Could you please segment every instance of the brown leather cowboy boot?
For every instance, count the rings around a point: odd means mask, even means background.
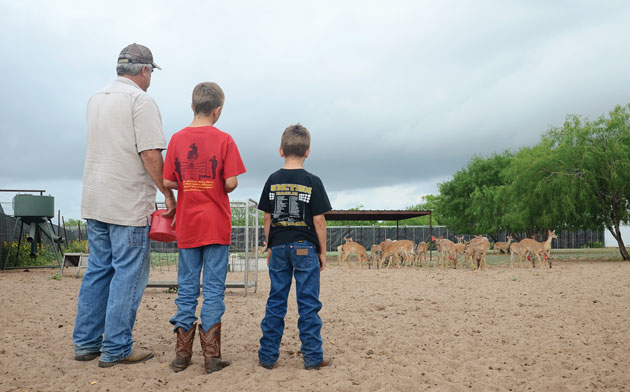
[[[195,324],[186,332],[182,327],[178,327],[176,331],[177,335],[176,340],[176,347],[175,351],[176,355],[174,359],[171,363],[171,367],[174,372],[179,372],[186,369],[190,365],[191,361],[194,337],[195,336],[196,324]]]
[[[211,327],[207,332],[204,332],[201,325],[199,325],[199,334],[203,353],[205,360],[205,370],[207,374],[223,369],[225,367],[230,365],[230,362],[221,358],[221,323],[219,322]]]

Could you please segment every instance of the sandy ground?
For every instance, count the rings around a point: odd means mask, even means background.
[[[492,266],[485,272],[423,268],[382,270],[350,270],[331,265],[322,274],[323,334],[325,353],[334,357],[334,366],[318,371],[305,371],[300,355],[295,299],[292,291],[280,359],[277,367],[271,371],[258,366],[256,352],[269,284],[267,272],[260,272],[258,292],[244,298],[242,289],[229,289],[226,296],[227,310],[223,319],[223,356],[233,361],[232,367],[206,376],[199,344],[196,339],[192,367],[176,375],[169,368],[175,341],[168,319],[173,315],[175,295],[164,289],[148,288],[141,304],[134,333],[136,344],[154,350],[156,357],[144,364],[98,368],[96,362],[74,362],[71,338],[80,279],[74,278],[75,269],[67,267],[61,280],[50,279],[58,271],[42,270],[1,272],[0,391],[197,391],[202,390],[287,391],[557,391],[630,390],[630,262],[555,262],[553,270],[516,269]],[[152,279],[175,279],[175,271],[154,273]],[[228,279],[242,279],[241,273]]]

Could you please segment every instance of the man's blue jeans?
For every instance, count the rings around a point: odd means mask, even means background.
[[[170,321],[174,326],[174,332],[181,326],[184,331],[188,331],[197,319],[195,315],[200,293],[200,275],[203,267],[203,302],[200,315],[203,329],[205,333],[214,325],[220,322],[225,310],[224,298],[225,294],[225,283],[227,274],[229,245],[214,244],[193,248],[179,249],[178,274],[178,295],[175,301],[177,308],[177,313]]]
[[[112,362],[125,358],[131,354],[133,342],[132,333],[138,308],[148,280],[150,270],[149,233],[149,225],[143,227],[123,226],[105,223],[95,220],[87,220],[89,252],[88,266],[84,276],[79,294],[76,319],[73,336],[76,355],[98,352],[102,353],[100,360],[104,362]]]
[[[269,297],[267,302],[265,316],[261,323],[261,327],[263,335],[260,340],[260,348],[258,352],[260,363],[266,366],[272,366],[279,358],[279,351],[284,329],[284,320],[287,310],[287,302],[293,275],[296,282],[296,293],[299,317],[298,326],[302,352],[305,366],[309,367],[319,365],[323,360],[323,354],[321,334],[322,322],[318,314],[322,306],[319,299],[320,283],[320,271],[319,260],[315,246],[311,242],[301,241],[272,247],[269,268],[269,274],[271,282]]]

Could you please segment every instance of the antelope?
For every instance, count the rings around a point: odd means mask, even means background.
[[[510,235],[507,236],[508,241],[506,242],[495,242],[494,246],[494,250],[498,253],[508,253],[510,246],[514,238]]]
[[[557,239],[557,235],[555,234],[555,230],[553,231],[548,230],[548,237],[546,241],[542,243],[532,239],[523,239],[520,243],[524,254],[532,256],[532,267],[535,267],[535,260],[533,260],[534,254],[538,260],[539,268],[542,268],[543,262],[541,258],[541,253],[546,260],[549,254],[549,268],[551,268],[552,264],[550,256],[551,245],[552,239]]]
[[[421,242],[416,246],[416,251],[415,260],[420,262],[420,266],[422,267],[422,263],[423,259],[426,263],[426,256],[428,248],[427,243],[425,242]]]
[[[361,269],[363,269],[363,260],[368,261],[368,256],[366,250],[363,246],[356,242],[349,241],[342,245],[341,244],[342,255],[341,262],[340,266],[345,262],[353,252],[358,257]],[[348,266],[351,267],[349,260],[348,262]]]
[[[382,248],[383,250],[379,264],[381,267],[385,260],[391,257],[398,261],[398,256],[401,255],[402,257],[402,264],[407,263],[407,267],[409,265],[409,261],[411,261],[412,254],[411,253],[415,245],[412,241],[406,240],[402,240],[398,241],[394,241],[384,244]],[[389,265],[390,268],[393,263],[393,260]],[[398,262],[398,267],[400,267],[400,262]]]

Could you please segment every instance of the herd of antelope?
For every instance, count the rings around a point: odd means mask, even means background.
[[[341,267],[346,263],[350,266],[348,259],[351,254],[355,254],[359,260],[360,267],[363,268],[364,262],[371,266],[374,262],[377,268],[382,268],[386,263],[388,267],[397,266],[422,266],[422,262],[426,260],[428,246],[427,242],[421,242],[416,246],[414,242],[407,240],[394,241],[387,239],[379,244],[371,245],[369,256],[365,247],[349,238],[344,237],[345,243],[337,247],[339,264]],[[486,269],[486,255],[490,248],[490,242],[486,237],[478,236],[467,242],[463,240],[464,236],[456,237],[457,244],[448,239],[432,237],[437,249],[437,263],[445,268],[449,262],[456,268],[461,256],[464,256],[464,266],[470,265],[479,269]],[[513,242],[513,237],[507,236],[508,242],[495,242],[494,247],[496,252],[510,253],[510,264],[513,268],[514,255],[518,257],[520,267],[523,268],[523,257],[532,262],[532,267],[536,267],[536,261],[541,269],[545,260],[551,269],[552,264],[550,251],[552,239],[558,239],[554,231],[548,231],[548,238],[544,243],[528,238],[518,242]]]

